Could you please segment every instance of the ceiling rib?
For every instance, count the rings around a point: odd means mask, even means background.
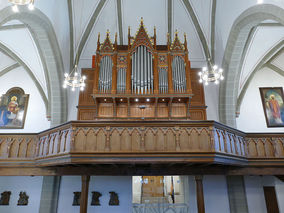
[[[210,53],[206,39],[204,34],[202,30],[196,15],[195,14],[193,9],[189,1],[190,0],[182,0],[194,24],[196,30],[199,36],[201,43],[202,43],[203,51],[207,60],[210,59],[211,59],[210,54]]]
[[[100,0],[100,1],[97,6],[89,22],[85,31],[84,32],[80,42],[79,45],[76,55],[75,62],[79,61],[80,57],[87,40],[94,25],[102,9],[106,2],[106,0]]]

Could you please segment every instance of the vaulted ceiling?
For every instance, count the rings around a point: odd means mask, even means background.
[[[118,33],[118,40],[120,44],[127,44],[128,27],[130,27],[132,36],[136,33],[142,16],[149,34],[153,35],[154,25],[157,29],[157,44],[166,44],[166,36],[169,31],[172,38],[176,29],[182,42],[184,32],[187,36],[189,55],[192,67],[199,68],[207,64],[208,58],[225,69],[226,82],[220,85],[220,93],[217,93],[216,98],[220,98],[219,107],[220,120],[230,125],[234,126],[235,115],[253,75],[262,67],[265,66],[282,75],[284,71],[284,54],[283,47],[284,27],[284,0],[263,0],[261,5],[259,0],[148,0],[39,0],[35,0],[36,9],[30,12],[25,8],[20,8],[20,12],[14,15],[11,9],[11,4],[6,0],[0,0],[0,77],[6,73],[20,66],[24,67],[27,72],[34,80],[46,104],[47,114],[58,113],[52,110],[60,101],[61,106],[60,113],[67,108],[67,98],[68,94],[61,89],[61,82],[64,72],[68,72],[78,59],[80,67],[90,67],[92,57],[96,49],[98,33],[102,34],[100,40],[104,39],[106,31],[110,30],[112,41],[116,32]],[[57,96],[52,88],[56,88],[60,94],[60,100],[52,97]],[[66,114],[53,123],[59,123],[67,119]]]

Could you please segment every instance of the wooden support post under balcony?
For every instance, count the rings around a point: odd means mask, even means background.
[[[203,176],[201,175],[197,175],[195,176],[196,186],[196,193],[197,201],[198,213],[205,213],[204,199],[203,188]]]
[[[87,213],[88,201],[88,194],[89,186],[90,176],[86,175],[83,175],[82,178],[82,185],[80,201],[80,213]]]

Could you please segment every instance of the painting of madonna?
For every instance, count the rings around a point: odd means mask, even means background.
[[[273,88],[260,88],[260,90],[263,106],[267,124],[268,127],[284,127],[284,105],[283,92],[283,88],[281,87],[275,87]]]
[[[15,87],[7,91],[7,93],[1,96],[0,105],[0,129],[9,128],[15,129],[24,128],[25,117],[27,109],[29,95],[24,93],[24,92],[21,88]]]

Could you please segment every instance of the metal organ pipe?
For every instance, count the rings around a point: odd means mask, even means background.
[[[120,93],[125,93],[126,85],[126,68],[119,68],[118,71],[117,86],[117,92]]]
[[[150,93],[151,90],[153,93],[153,69],[152,64],[153,66],[152,59],[152,53],[147,50],[147,47],[146,47],[142,45],[138,47],[137,47],[135,51],[132,56],[132,74],[131,79],[133,79],[132,82],[132,92],[138,94],[145,94]]]
[[[173,72],[173,83],[175,91],[178,92],[182,93],[185,92],[186,88],[186,77],[184,59],[179,56],[175,56],[173,60],[172,68]]]
[[[159,71],[159,89],[160,93],[167,93],[168,91],[168,85],[167,68],[160,68]]]
[[[110,92],[112,83],[112,60],[110,56],[104,56],[101,60],[100,64],[99,79],[99,87],[98,87],[100,92],[105,93]]]

